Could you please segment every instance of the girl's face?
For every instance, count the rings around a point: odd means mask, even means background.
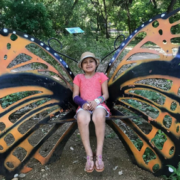
[[[89,57],[85,59],[84,59],[81,65],[83,70],[84,70],[85,73],[91,73],[95,72],[97,66],[96,62],[93,58]]]

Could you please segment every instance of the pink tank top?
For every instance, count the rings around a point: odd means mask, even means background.
[[[102,95],[102,83],[109,79],[108,78],[105,74],[100,72],[96,72],[92,77],[87,79],[84,74],[79,74],[75,76],[73,83],[80,87],[80,97],[85,100],[88,101],[88,100],[91,101],[95,99]],[[109,113],[110,113],[110,111],[106,104],[104,103],[101,104],[101,105],[106,108]],[[79,106],[77,110],[80,108]]]

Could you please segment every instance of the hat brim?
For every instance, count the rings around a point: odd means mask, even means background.
[[[86,56],[82,58],[78,63],[78,67],[82,69],[81,65],[83,61],[84,60],[89,57],[94,58],[92,59],[96,60],[97,64],[97,67],[100,63],[100,59],[96,57],[88,56]]]

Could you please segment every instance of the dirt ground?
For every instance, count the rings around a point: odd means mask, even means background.
[[[79,132],[77,129],[67,143],[65,147],[61,157],[55,162],[51,164],[43,166],[37,161],[33,161],[33,170],[28,173],[22,178],[17,179],[30,180],[61,180],[59,179],[68,180],[78,180],[82,179],[89,180],[94,180],[98,179],[107,180],[114,180],[118,179],[125,180],[161,180],[164,178],[156,177],[151,173],[146,171],[133,164],[129,158],[128,154],[121,141],[117,137],[105,138],[103,159],[105,163],[105,168],[104,172],[100,173],[95,171],[91,173],[86,173],[84,170],[85,163],[86,161],[85,156],[85,152],[81,141],[79,137]],[[95,137],[91,137],[91,144],[93,149],[95,149],[96,142]],[[106,126],[106,136],[111,133],[110,127]],[[3,179],[2,175],[0,179]]]

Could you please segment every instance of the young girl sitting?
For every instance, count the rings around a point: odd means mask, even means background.
[[[96,58],[94,54],[90,52],[86,52],[81,55],[81,57],[77,67],[81,68],[84,72],[84,74],[79,74],[74,78],[73,99],[75,103],[79,105],[78,110],[77,108],[76,114],[78,126],[83,144],[86,152],[87,158],[85,169],[87,172],[91,172],[95,169],[98,172],[102,172],[104,169],[104,163],[102,159],[103,147],[104,138],[105,132],[105,117],[108,117],[110,115],[110,111],[104,102],[104,101],[108,99],[109,95],[108,91],[107,82],[108,78],[104,73],[96,72],[96,69],[100,62],[98,58]],[[90,145],[89,134],[89,125],[91,118],[92,113],[92,120],[95,125],[95,130],[97,139],[96,160],[94,164],[93,157],[93,153]]]

